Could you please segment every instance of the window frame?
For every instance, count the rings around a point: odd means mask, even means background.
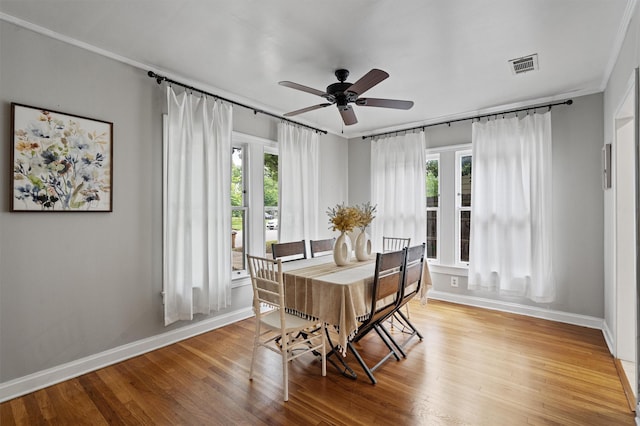
[[[246,265],[246,253],[248,234],[248,224],[249,210],[247,204],[247,178],[248,148],[245,143],[237,143],[232,140],[232,157],[230,160],[230,167],[233,167],[233,151],[236,149],[241,149],[242,153],[241,162],[241,168],[242,172],[241,176],[242,190],[242,197],[240,206],[235,206],[231,205],[231,213],[233,219],[233,211],[241,211],[243,219],[242,222],[243,227],[242,232],[242,237],[241,241],[243,250],[242,251],[242,261],[243,269],[233,270],[232,268],[232,280],[237,277],[247,276],[248,272]]]
[[[265,145],[263,148],[263,152],[261,165],[264,171],[264,155],[269,154],[278,156],[278,162],[279,160],[279,153],[277,147],[269,145]],[[278,232],[280,225],[279,209],[280,197],[280,186],[278,180],[278,205],[274,207],[276,207],[276,219],[278,219]],[[265,219],[263,229],[263,235],[265,242],[265,256],[266,254],[266,230],[266,221]],[[264,205],[264,193],[263,191],[262,204],[263,215],[267,206]],[[264,172],[262,177],[263,179],[262,188],[264,192]],[[278,234],[279,237],[279,231]]]
[[[427,257],[427,253],[425,253],[425,258],[429,264],[440,264],[441,254],[441,169],[440,152],[431,152],[427,151],[425,158],[425,180],[426,178],[426,163],[429,161],[437,161],[438,167],[438,174],[437,178],[438,184],[438,203],[437,207],[429,207],[427,204],[427,199],[426,186],[425,189],[425,202],[426,214],[428,218],[428,212],[432,211],[436,211],[436,258],[431,258]],[[428,242],[428,233],[425,237]],[[428,231],[428,223],[427,225],[427,233]]]
[[[468,268],[470,262],[461,260],[461,216],[462,212],[467,211],[471,213],[472,209],[472,205],[468,206],[462,206],[462,167],[461,162],[463,157],[471,157],[472,165],[473,165],[472,149],[455,150],[455,255],[454,262],[455,266],[460,267]]]
[[[232,147],[244,147],[243,158],[243,206],[231,209],[242,209],[246,212],[243,227],[244,253],[255,253],[266,257],[265,236],[264,201],[264,153],[278,154],[278,146],[275,141],[239,132],[232,131]],[[246,285],[250,285],[250,280],[248,270],[243,270],[238,273],[232,272],[232,288]]]

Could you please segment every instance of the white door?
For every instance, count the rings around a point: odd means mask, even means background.
[[[632,389],[636,392],[636,232],[636,194],[635,175],[636,171],[635,134],[635,89],[631,87],[619,108],[615,118],[615,139],[614,143],[615,161],[614,173],[615,177],[616,231],[616,357],[620,360]]]

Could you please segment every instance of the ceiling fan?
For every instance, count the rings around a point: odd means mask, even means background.
[[[360,98],[359,96],[390,76],[384,71],[374,68],[354,83],[345,82],[350,72],[345,69],[339,69],[335,71],[335,75],[339,82],[331,84],[327,87],[325,92],[313,88],[289,81],[279,81],[280,85],[299,90],[325,98],[327,102],[300,109],[284,114],[285,117],[293,116],[335,104],[341,115],[345,125],[352,125],[358,122],[351,103],[361,106],[380,107],[407,110],[413,106],[413,101],[373,98]]]

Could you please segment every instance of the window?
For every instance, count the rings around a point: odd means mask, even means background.
[[[426,259],[432,262],[438,262],[439,258],[439,237],[440,195],[439,190],[440,186],[439,171],[440,154],[433,154],[426,157],[426,205],[427,225],[426,248]]]
[[[471,190],[472,168],[472,156],[470,150],[456,151],[456,241],[456,264],[460,264],[468,266],[469,260],[469,242],[471,219]]]
[[[450,274],[465,275],[469,265],[469,244],[471,209],[471,173],[472,157],[471,144],[457,144],[427,149],[425,156],[426,161],[425,168],[425,204],[427,220],[426,243],[426,259],[433,267],[434,271]]]
[[[232,261],[232,276],[237,274],[242,271],[246,271],[245,263],[246,231],[245,233],[246,226],[247,208],[245,200],[245,173],[244,146],[236,146],[234,145],[232,149],[231,164],[232,171],[231,176],[231,203],[232,215],[231,219],[232,229],[231,233]]]
[[[278,242],[278,229],[279,225],[278,208],[279,191],[278,182],[278,155],[273,152],[265,152],[264,157],[263,188],[264,199],[263,202],[264,208],[266,252],[270,252],[271,244]]]
[[[232,261],[232,277],[235,281],[233,286],[249,285],[246,258],[246,253],[270,257],[270,245],[277,240],[278,230],[278,151],[276,142],[269,140],[233,131],[232,155],[230,160],[231,174],[231,198],[230,202],[232,221],[231,239]]]

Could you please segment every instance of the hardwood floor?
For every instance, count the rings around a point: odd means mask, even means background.
[[[254,320],[246,320],[0,404],[0,425],[5,426],[16,424],[89,424],[93,425],[156,424],[259,425],[263,424],[330,425],[384,424],[409,425],[634,425],[634,418],[629,408],[611,356],[600,331],[527,317],[430,300],[426,307],[411,301],[411,319],[423,333],[424,341],[415,340],[407,346],[408,357],[398,362],[392,359],[374,372],[379,384],[372,386],[351,355],[346,359],[359,375],[357,380],[346,379],[328,364],[326,377],[321,377],[320,362],[312,357],[301,357],[290,363],[289,402],[283,403],[280,357],[268,351],[260,351],[254,381],[248,380]],[[383,349],[378,337],[373,333],[360,343],[364,358]],[[401,336],[396,328],[393,335]]]

